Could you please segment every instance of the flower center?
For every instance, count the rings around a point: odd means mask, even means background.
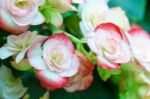
[[[108,39],[104,40],[103,45],[103,51],[104,51],[111,54],[115,53],[116,50],[116,46],[117,42],[115,40],[111,38],[106,38]]]
[[[61,52],[59,50],[55,49],[56,50],[51,51],[50,57],[50,61],[55,65],[57,65],[55,66],[59,65],[63,63],[63,56]]]
[[[104,15],[98,13],[98,12],[94,12],[96,13],[91,14],[88,18],[89,21],[93,27],[95,27],[106,20]]]
[[[28,6],[29,4],[28,0],[16,0],[15,5],[20,8],[24,8]]]

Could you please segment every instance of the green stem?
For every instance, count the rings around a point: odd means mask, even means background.
[[[73,42],[76,44],[77,43],[86,43],[85,38],[82,38],[81,40],[71,34],[68,33],[55,27],[50,24],[46,24],[49,29],[53,32],[53,34],[61,33],[64,32],[71,40]]]

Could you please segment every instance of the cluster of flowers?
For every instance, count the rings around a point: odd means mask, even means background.
[[[78,90],[82,90],[88,88],[92,82],[93,78],[92,73],[94,68],[94,64],[92,60],[85,55],[80,52],[81,51],[76,50],[73,44],[67,35],[66,32],[55,34],[51,36],[46,36],[38,35],[35,31],[33,32],[28,31],[30,25],[37,25],[41,24],[46,21],[45,16],[40,12],[40,8],[48,7],[49,4],[52,10],[51,16],[49,19],[51,24],[59,28],[63,22],[63,19],[60,13],[65,12],[71,10],[77,11],[81,19],[80,24],[81,31],[85,38],[86,42],[90,49],[93,53],[92,56],[96,57],[97,65],[101,68],[112,70],[117,69],[123,64],[130,62],[142,67],[145,71],[150,71],[150,38],[149,34],[140,27],[136,25],[130,26],[128,19],[125,14],[123,10],[119,7],[109,8],[106,0],[47,0],[47,2],[44,0],[0,0],[0,28],[14,34],[20,34],[18,35],[11,35],[7,37],[7,42],[4,46],[0,48],[0,59],[5,59],[11,56],[13,56],[14,61],[11,61],[12,66],[16,68],[18,66],[23,67],[19,70],[26,70],[33,67],[37,76],[40,81],[42,86],[49,90],[53,90],[61,88],[64,88],[66,91],[71,92]],[[73,3],[79,3],[78,9],[71,4]],[[150,83],[147,79],[143,79],[147,82]]]

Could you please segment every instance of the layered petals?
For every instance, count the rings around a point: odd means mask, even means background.
[[[11,35],[7,37],[7,42],[4,46],[0,48],[0,57],[1,59],[5,59],[11,56],[13,56],[17,59],[15,59],[16,63],[19,63],[24,57],[27,51],[31,46],[35,41],[36,43],[36,40],[40,38],[40,37],[36,35],[36,32],[32,32],[28,31],[29,32],[26,32],[17,36],[15,35]]]
[[[37,70],[37,76],[41,82],[41,85],[47,89],[50,90],[61,88],[66,85],[68,81],[68,77],[74,76],[78,71],[79,66],[79,62],[77,57],[75,54],[75,50],[73,45],[69,39],[65,34],[61,33],[62,34],[56,34],[48,38],[47,38],[40,40],[33,45],[28,51],[28,55],[27,53],[29,63]]]
[[[89,33],[87,36],[87,43],[90,48],[97,56],[97,61],[98,65],[104,67],[102,68],[110,69],[114,69],[118,68],[121,64],[129,62],[131,58],[131,50],[129,44],[129,43],[125,34],[119,27],[112,23],[105,23],[98,25],[93,32]]]
[[[140,27],[139,26],[135,26],[131,28],[128,32],[129,33],[128,36],[130,42],[131,50],[132,48],[132,53],[134,58],[134,62],[137,63],[137,64],[142,66],[145,70],[150,71],[150,53],[149,48],[150,50],[150,45],[149,41],[150,43],[150,38],[149,34]]]
[[[92,72],[93,74],[94,65],[89,59],[80,52],[78,51],[75,52],[78,57],[80,64],[78,73],[72,77],[69,78],[69,82],[65,85],[64,89],[68,92],[73,92],[78,90],[79,91],[87,89],[91,84],[93,81],[93,77]]]
[[[36,72],[37,76],[41,82],[41,85],[49,90],[53,90],[61,88],[65,85],[67,84],[68,80],[68,78],[66,77],[61,77],[54,72],[53,72],[49,70],[45,70],[47,69],[40,71],[38,71]]]
[[[120,27],[120,28],[124,30],[128,30],[130,28],[129,21],[126,15],[125,16],[125,12],[119,7],[109,8],[106,0],[87,0],[87,2],[83,4],[82,3],[79,7],[79,14],[81,18],[80,26],[81,30],[81,31],[85,37],[87,33],[93,31],[97,26],[98,25],[103,23],[107,23],[108,22],[113,23]]]
[[[28,30],[29,26],[20,26],[13,22],[14,21],[10,18],[10,14],[7,10],[3,10],[1,7],[0,9],[0,29],[6,30],[8,32],[12,32],[10,33],[17,34],[22,33]]]
[[[43,3],[44,5],[45,0],[41,0],[40,2],[37,0],[1,0],[0,9],[0,24],[1,22],[0,28],[1,28],[9,32],[16,34],[22,33],[26,31],[28,30],[26,29],[28,29],[30,25],[37,25],[42,24],[45,20],[44,16],[38,11],[38,7],[42,5]]]

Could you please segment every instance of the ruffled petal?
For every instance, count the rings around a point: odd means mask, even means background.
[[[48,38],[46,37],[42,37],[44,38],[39,38],[41,39],[34,44],[33,43],[33,47],[32,45],[28,50],[27,54],[28,60],[31,65],[38,70],[45,70],[47,67],[42,57],[42,50],[41,45],[44,40]]]
[[[22,51],[16,56],[16,63],[19,63],[24,57],[26,53],[27,49],[26,49]]]
[[[29,26],[19,26],[12,21],[14,20],[12,20],[10,15],[7,10],[1,9],[0,7],[0,28],[5,30],[14,34],[17,34],[25,32],[28,30]]]
[[[97,56],[97,58],[98,66],[99,66],[106,69],[116,69],[120,67],[122,65],[120,64],[115,64],[106,59],[104,56]]]
[[[75,52],[75,49],[72,43],[68,37],[68,36],[63,33],[58,33],[60,34],[56,34],[50,37],[49,40],[51,39],[55,39],[59,41],[61,43],[65,45],[66,45],[66,48],[67,46],[69,50],[73,53]]]
[[[17,54],[17,52],[16,51],[12,51],[10,50],[5,46],[3,47],[1,47],[0,50],[0,59],[5,59],[13,55]]]
[[[57,73],[62,77],[70,77],[74,75],[78,72],[79,66],[79,61],[76,55],[74,55],[72,59],[72,62],[70,67],[72,67],[68,70],[64,70],[63,72]]]
[[[89,32],[87,35],[87,44],[92,51],[96,53],[98,53],[98,50],[95,43],[95,39],[94,39],[96,35],[95,36],[95,32]]]
[[[37,25],[42,24],[45,20],[44,16],[39,12],[36,13],[38,14],[36,14],[34,19],[31,24],[32,25]]]
[[[87,89],[92,83],[93,81],[93,75],[87,75],[89,76],[85,76],[81,81],[81,83],[79,89],[78,88],[79,91]]]
[[[42,71],[38,71],[36,72],[37,76],[41,82],[41,85],[45,88],[49,90],[53,90],[58,89],[63,87],[67,84],[68,80],[69,79],[65,77],[61,77],[54,72],[48,70],[44,70]]]

